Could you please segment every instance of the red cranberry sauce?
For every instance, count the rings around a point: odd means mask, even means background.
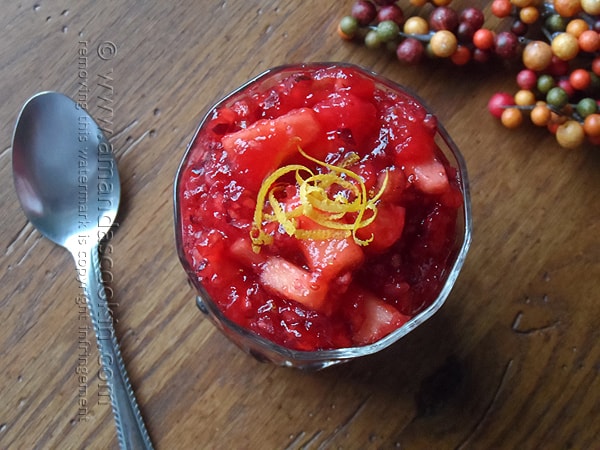
[[[434,302],[445,281],[454,255],[457,218],[463,203],[457,170],[451,167],[434,140],[437,122],[413,97],[380,84],[368,75],[349,67],[301,68],[259,79],[215,108],[198,133],[181,176],[178,188],[183,250],[189,265],[219,309],[231,320],[284,347],[307,351],[367,345],[382,338]],[[300,165],[316,174],[331,173],[331,167],[340,167],[358,174],[370,199],[380,193],[375,202],[377,214],[367,210],[365,217],[375,216],[372,222],[349,236],[326,230],[322,239],[305,239],[288,234],[276,219],[262,225],[271,242],[256,247],[251,240],[260,190],[267,177],[283,166]],[[299,202],[299,187],[293,171],[277,179],[277,202],[287,211]],[[307,229],[323,229],[309,217],[296,217],[297,226]],[[352,198],[340,184],[330,187],[329,197],[339,194]],[[358,216],[355,211],[338,220],[345,225]],[[274,212],[267,198],[263,208],[266,214]],[[343,173],[340,178],[358,183]]]

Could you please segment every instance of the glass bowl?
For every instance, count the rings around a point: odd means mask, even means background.
[[[406,88],[361,67],[343,63],[308,63],[304,64],[280,66],[266,71],[226,96],[211,107],[199,124],[194,136],[186,150],[177,172],[174,188],[175,237],[178,255],[191,283],[197,292],[196,304],[225,335],[239,347],[262,362],[268,362],[283,366],[305,369],[320,369],[380,351],[394,343],[420,325],[438,311],[448,296],[462,268],[471,240],[471,208],[466,166],[461,153],[441,124],[437,123],[435,140],[450,165],[455,169],[463,204],[458,211],[456,231],[445,273],[445,278],[435,300],[401,326],[372,344],[342,348],[310,351],[291,349],[275,343],[232,321],[223,313],[207,292],[192,266],[190,255],[184,250],[181,204],[181,191],[183,173],[190,162],[193,147],[199,135],[207,124],[215,115],[215,111],[220,107],[233,105],[240,97],[254,91],[271,87],[298,71],[314,71],[329,67],[347,68],[358,71],[362,76],[375,82],[378,88],[399,93],[416,101],[431,115],[431,111],[419,97]]]

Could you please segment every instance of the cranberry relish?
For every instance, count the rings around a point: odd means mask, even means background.
[[[370,76],[352,67],[306,66],[290,72],[283,78],[272,75],[252,83],[216,107],[199,130],[181,174],[178,189],[183,252],[188,263],[214,303],[230,320],[274,342],[291,349],[308,351],[369,345],[393,331],[435,301],[453,263],[458,212],[462,206],[459,174],[448,162],[435,142],[437,122],[410,94],[382,85]],[[306,195],[320,201],[309,203]]]

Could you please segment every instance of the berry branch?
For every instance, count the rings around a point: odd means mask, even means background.
[[[513,94],[502,92],[494,94],[489,101],[487,110],[509,129],[520,127],[526,115],[534,125],[546,128],[554,134],[559,145],[565,148],[576,148],[586,142],[600,146],[600,110],[598,98],[600,93],[600,0],[492,0],[491,14],[509,25],[506,30],[498,31],[485,27],[485,16],[481,9],[470,6],[458,11],[450,7],[451,0],[409,0],[411,11],[401,8],[396,0],[356,0],[349,14],[339,21],[337,32],[345,40],[361,40],[368,48],[387,48],[393,51],[400,62],[407,64],[417,64],[425,59],[446,59],[459,66],[474,63],[486,63],[493,58],[516,61],[522,65],[516,76],[518,91]]]

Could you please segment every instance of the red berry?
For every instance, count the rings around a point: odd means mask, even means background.
[[[461,13],[459,17],[459,21],[463,23],[467,23],[476,30],[482,27],[484,23],[485,19],[483,12],[479,9],[472,7],[466,7]]]
[[[376,18],[377,12],[375,5],[371,2],[367,0],[357,0],[353,5],[351,11],[351,15],[358,21],[361,26],[365,26],[372,22]]]
[[[467,46],[459,45],[456,50],[451,56],[450,58],[453,63],[459,66],[465,65],[470,61],[471,57],[471,52]]]
[[[488,50],[493,48],[495,39],[494,33],[490,29],[481,28],[474,33],[473,38],[473,43],[476,48],[483,50]]]
[[[523,36],[527,33],[529,28],[527,24],[520,20],[514,20],[510,28],[511,32],[518,36]]]
[[[463,10],[459,16],[459,24],[457,30],[457,36],[461,42],[470,43],[472,40],[474,33],[483,26],[485,18],[482,11],[476,8],[470,7]]]
[[[499,18],[504,18],[509,16],[512,11],[512,5],[510,0],[493,0],[491,8],[492,14]]]
[[[495,41],[495,53],[502,58],[509,59],[515,57],[517,53],[519,46],[519,42],[517,37],[514,33],[505,31],[497,34]]]
[[[404,22],[404,14],[401,8],[394,4],[392,4],[381,7],[377,14],[377,21],[380,22],[388,21],[392,21],[400,25]]]
[[[504,110],[507,106],[511,106],[515,104],[513,96],[505,92],[498,92],[491,97],[489,101],[487,106],[489,111],[494,117],[499,118],[501,117]]]
[[[569,76],[569,81],[571,85],[574,89],[582,91],[587,89],[591,83],[591,75],[587,70],[579,68],[581,69],[575,69]]]
[[[445,6],[439,6],[434,9],[431,13],[429,17],[429,24],[431,29],[435,31],[446,30],[450,31],[454,31],[458,27],[459,19],[457,14],[452,8]]]
[[[592,136],[586,135],[589,143],[595,146],[599,146],[600,144],[600,136]]]
[[[600,49],[600,36],[598,32],[594,30],[585,30],[579,35],[578,40],[579,45],[582,51],[592,53]]]
[[[560,123],[551,121],[547,124],[547,127],[548,131],[552,134],[556,134],[557,130],[560,125]]]
[[[466,22],[460,22],[458,26],[456,34],[458,39],[462,42],[468,43],[472,42],[474,34],[477,30],[477,28],[475,28],[470,24]]]
[[[569,98],[575,94],[575,90],[573,86],[571,84],[568,78],[562,78],[558,80],[557,85],[559,87],[563,89],[566,93]]]
[[[516,79],[518,86],[522,89],[526,90],[530,90],[537,86],[537,77],[536,73],[532,70],[528,69],[522,69],[517,75]]]
[[[555,56],[552,56],[551,62],[548,68],[548,71],[552,76],[557,77],[564,76],[568,74],[570,70],[570,66],[569,62],[561,59]]]
[[[600,76],[600,57],[596,57],[592,62],[592,72],[597,75]]]
[[[472,58],[475,61],[479,63],[485,63],[489,61],[491,59],[492,53],[490,50],[483,50],[479,48],[475,48],[473,51]]]
[[[410,64],[415,64],[419,63],[422,59],[424,55],[425,51],[423,44],[419,40],[412,38],[407,38],[400,43],[397,48],[396,53],[398,60],[405,63]]]

